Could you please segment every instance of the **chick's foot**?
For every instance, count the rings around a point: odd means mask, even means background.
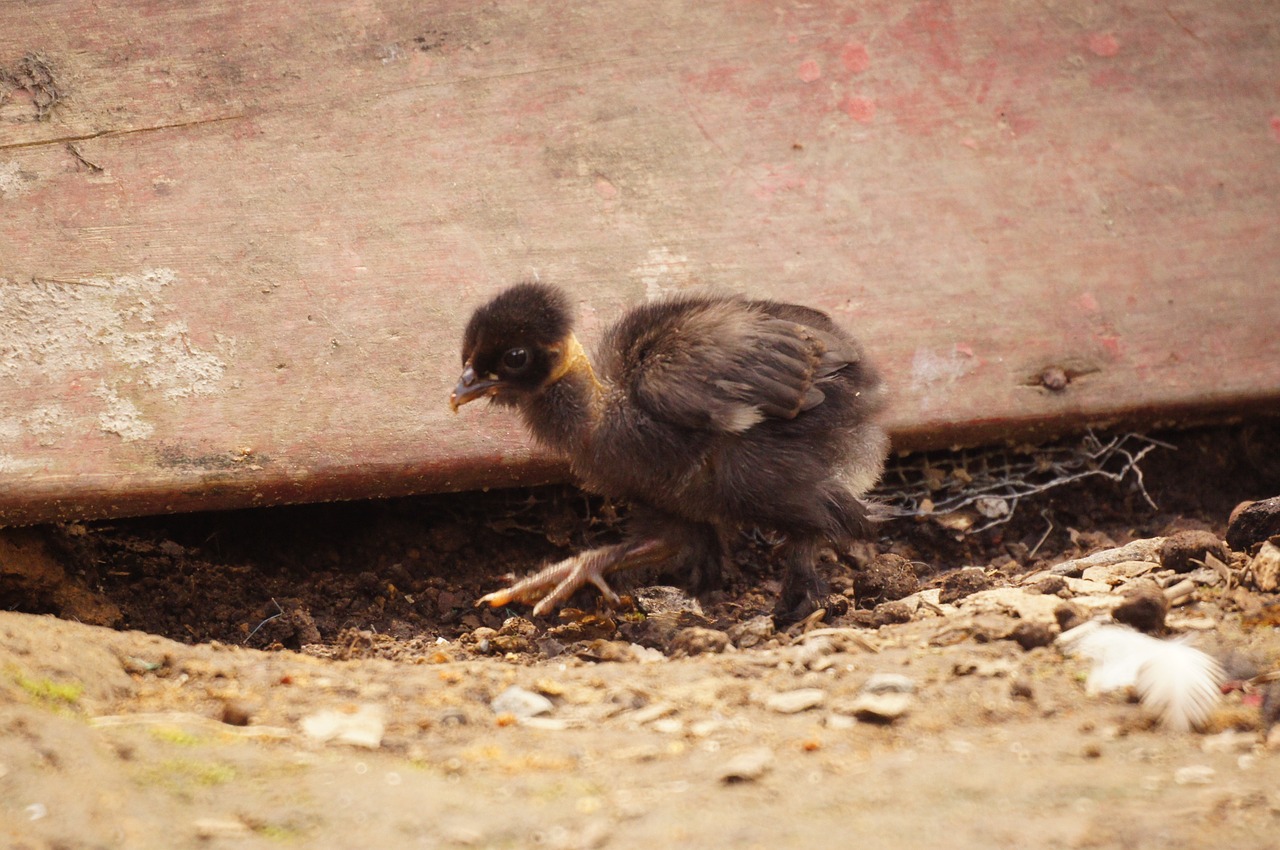
[[[630,542],[597,548],[560,561],[506,588],[483,596],[476,602],[477,606],[501,607],[516,602],[534,604],[533,615],[545,615],[564,602],[579,589],[588,583],[593,584],[610,603],[618,603],[619,597],[609,586],[604,576],[611,573],[646,565],[665,559],[672,554],[671,549],[659,540],[648,540],[638,543]]]

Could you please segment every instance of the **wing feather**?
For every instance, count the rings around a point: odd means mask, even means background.
[[[860,358],[856,345],[829,330],[769,313],[769,303],[724,298],[649,304],[629,316],[630,324],[620,332],[619,375],[636,402],[653,417],[685,427],[725,433],[742,433],[765,419],[792,419],[825,401],[821,383]]]

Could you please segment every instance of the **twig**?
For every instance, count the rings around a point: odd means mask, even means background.
[[[246,643],[267,623],[283,615],[283,610],[274,597],[270,599],[272,603],[277,609],[278,613],[263,620],[246,636],[244,643]]]
[[[67,149],[77,161],[86,167],[92,172],[96,173],[100,173],[104,171],[103,167],[87,159],[76,146],[75,144],[69,142],[65,145]]]
[[[1043,545],[1054,528],[1054,524],[1050,516],[1047,508],[1040,511],[1041,516],[1047,521],[1048,525],[1044,533],[1028,553],[1028,558],[1034,557],[1039,548]]]
[[[1051,446],[1025,450],[989,449],[944,456],[927,455],[895,465],[887,475],[896,482],[883,484],[874,494],[886,504],[890,516],[907,517],[951,514],[984,500],[1002,500],[1009,509],[967,530],[970,535],[1011,521],[1020,501],[1090,477],[1099,476],[1118,483],[1132,474],[1137,490],[1154,510],[1157,506],[1145,486],[1140,463],[1154,448],[1175,448],[1168,444],[1131,432],[1103,441],[1090,432],[1078,444]]]

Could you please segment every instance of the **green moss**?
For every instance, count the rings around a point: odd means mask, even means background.
[[[237,775],[236,770],[231,766],[223,763],[178,759],[169,759],[147,767],[141,773],[138,778],[142,784],[162,788],[185,799],[189,799],[193,790],[199,787],[214,787],[226,784],[236,779]]]
[[[308,836],[308,832],[301,828],[288,824],[264,824],[255,828],[255,832],[259,835],[270,840],[284,843],[301,840]]]
[[[158,726],[150,729],[150,735],[163,742],[185,746],[191,746],[201,742],[201,737],[174,726]]]
[[[84,686],[76,682],[57,682],[47,678],[35,679],[19,674],[15,676],[15,682],[24,691],[34,698],[45,703],[61,707],[71,707],[76,706],[84,691]]]

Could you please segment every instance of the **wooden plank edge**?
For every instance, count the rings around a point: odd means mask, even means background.
[[[93,481],[81,480],[70,494],[67,480],[48,481],[27,489],[14,487],[0,495],[0,527],[83,520],[379,498],[548,484],[570,480],[565,463],[530,448],[527,454],[459,458],[427,464],[371,463],[307,470],[286,475],[202,469],[177,480],[171,475],[127,478],[117,475],[93,476]],[[1038,445],[1091,430],[1148,432],[1204,426],[1280,420],[1280,389],[1270,397],[1235,400],[1231,405],[1188,403],[1125,411],[1084,420],[1077,414],[963,421],[926,427],[890,429],[895,454],[1009,443]]]

